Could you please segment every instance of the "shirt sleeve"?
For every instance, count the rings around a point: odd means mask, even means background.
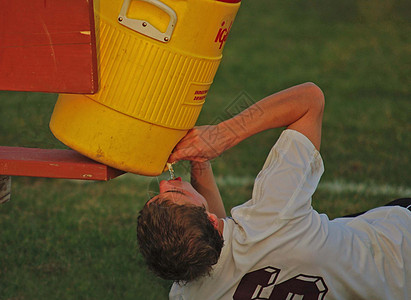
[[[299,218],[311,212],[311,197],[315,191],[324,169],[322,159],[319,153],[309,139],[297,131],[288,129],[283,132],[278,140],[271,150],[262,169],[258,175],[255,181],[253,190],[252,199],[242,205],[235,207],[231,212],[234,220],[245,230],[252,231],[253,235],[266,231],[270,227],[280,227],[282,223],[285,223],[293,219]]]

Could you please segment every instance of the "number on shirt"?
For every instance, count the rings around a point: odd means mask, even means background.
[[[328,290],[322,277],[305,275],[301,274],[276,285],[275,283],[281,270],[273,267],[267,267],[246,274],[240,282],[233,296],[233,300],[285,300],[292,299],[315,300],[323,300]]]

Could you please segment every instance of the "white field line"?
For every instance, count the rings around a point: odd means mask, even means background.
[[[357,183],[353,183],[336,180],[337,181],[320,183],[319,185],[319,189],[324,190],[335,193],[352,192],[360,194],[381,195],[395,195],[399,197],[411,197],[411,188],[404,186],[395,186],[387,184],[377,184]]]
[[[396,195],[400,197],[411,197],[411,187],[399,186],[395,186],[387,184],[359,183],[348,182],[341,180],[337,180],[333,181],[321,181],[317,189],[320,190],[329,192],[334,193],[340,193],[349,192],[362,194],[379,195]],[[234,187],[237,186],[250,185],[254,183],[254,178],[250,177],[240,177],[227,176],[223,177],[217,177],[216,181],[219,186],[230,186]]]
[[[392,195],[398,197],[411,197],[411,186],[398,186],[387,184],[364,183],[364,182],[357,183],[344,181],[345,180],[335,180],[333,181],[320,181],[318,188],[318,190],[337,194],[349,192],[354,193],[372,195],[378,196],[379,195]],[[234,187],[232,188],[248,185],[252,185],[254,182],[254,177],[244,176],[217,176],[216,181],[219,187]],[[152,178],[141,176],[137,176],[129,174],[124,174],[118,179],[125,178],[149,183],[156,178]]]

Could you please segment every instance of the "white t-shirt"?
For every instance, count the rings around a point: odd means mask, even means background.
[[[214,267],[211,275],[182,286],[175,283],[170,292],[170,299],[302,299],[302,295],[311,296],[303,299],[363,299],[406,300],[411,299],[411,217],[409,210],[399,207],[383,207],[372,210],[356,218],[341,218],[330,221],[326,215],[317,213],[311,206],[311,197],[316,189],[324,169],[321,157],[308,138],[295,130],[285,130],[271,151],[262,169],[256,179],[251,200],[232,209],[232,217],[224,220],[223,236],[225,241],[219,261]]]

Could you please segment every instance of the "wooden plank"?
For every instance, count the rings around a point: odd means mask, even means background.
[[[21,176],[59,178],[90,180],[100,180],[107,181],[126,172],[118,170],[92,160],[72,150],[54,149],[44,149],[0,146],[0,175]]]
[[[0,90],[32,91],[62,93],[96,93],[98,89],[98,77],[94,17],[93,0],[11,0],[0,0]]]

